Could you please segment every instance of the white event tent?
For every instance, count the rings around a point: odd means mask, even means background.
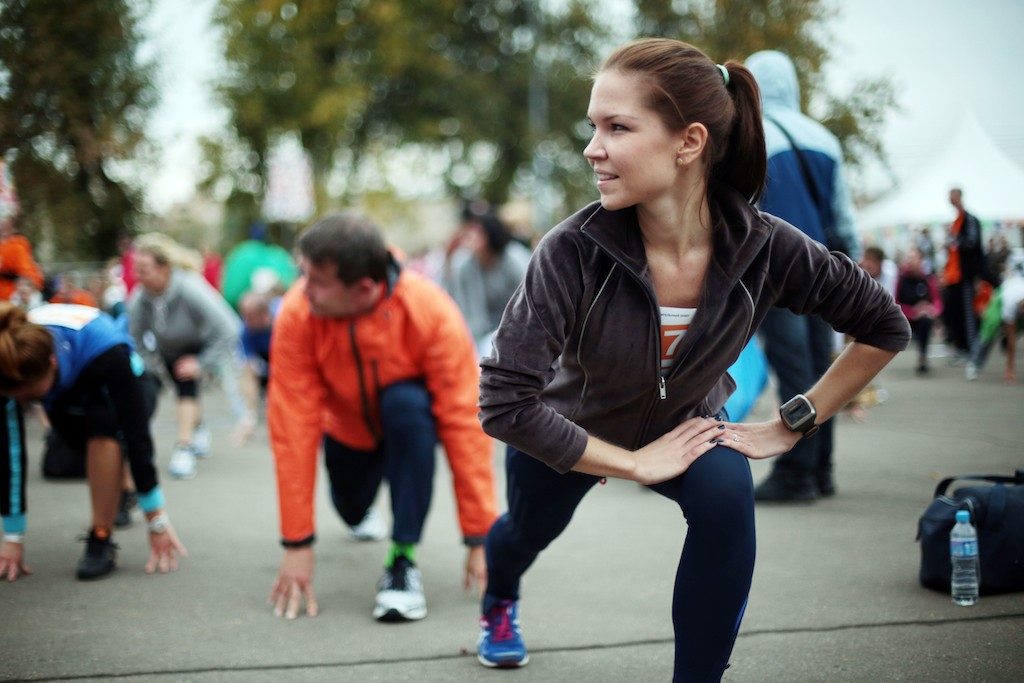
[[[906,182],[903,187],[865,208],[857,217],[857,225],[864,236],[877,235],[883,231],[891,236],[904,231],[907,227],[950,223],[956,214],[948,202],[948,191],[955,186],[962,189],[965,208],[983,222],[996,221],[1015,221],[1024,219],[1024,170],[1010,159],[991,139],[972,113],[966,113],[958,130],[947,143],[943,143],[934,160]]]

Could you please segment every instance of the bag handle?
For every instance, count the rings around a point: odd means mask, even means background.
[[[1024,485],[1024,470],[1016,470],[1015,476],[993,475],[963,475],[948,477],[941,480],[935,490],[934,497],[944,496],[949,486],[954,482],[960,480],[972,480],[985,481],[993,483]]]

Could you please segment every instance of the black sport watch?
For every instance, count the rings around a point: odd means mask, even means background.
[[[804,438],[811,436],[818,430],[819,425],[815,424],[817,414],[813,405],[803,394],[798,394],[785,403],[780,408],[780,416],[785,426],[791,431],[801,433]]]

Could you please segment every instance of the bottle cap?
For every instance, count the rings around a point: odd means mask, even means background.
[[[958,510],[955,515],[956,523],[968,523],[970,520],[970,512],[967,510]]]

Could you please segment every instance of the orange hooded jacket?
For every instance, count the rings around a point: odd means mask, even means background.
[[[432,399],[438,435],[451,467],[461,529],[467,543],[480,543],[497,516],[491,440],[482,430],[477,417],[479,369],[470,333],[456,305],[438,285],[405,269],[382,301],[370,312],[354,318],[340,319],[313,316],[303,290],[306,281],[301,277],[285,295],[272,331],[268,409],[268,423],[276,467],[282,539],[299,542],[314,535],[314,499],[318,449],[324,434],[351,448],[370,451],[377,446],[381,429],[376,411],[378,389],[399,381],[422,378]]]
[[[16,234],[0,240],[0,300],[9,300],[16,289],[16,280],[20,277],[25,277],[32,281],[37,290],[43,287],[43,276],[40,268],[33,257],[31,243],[22,235]]]

